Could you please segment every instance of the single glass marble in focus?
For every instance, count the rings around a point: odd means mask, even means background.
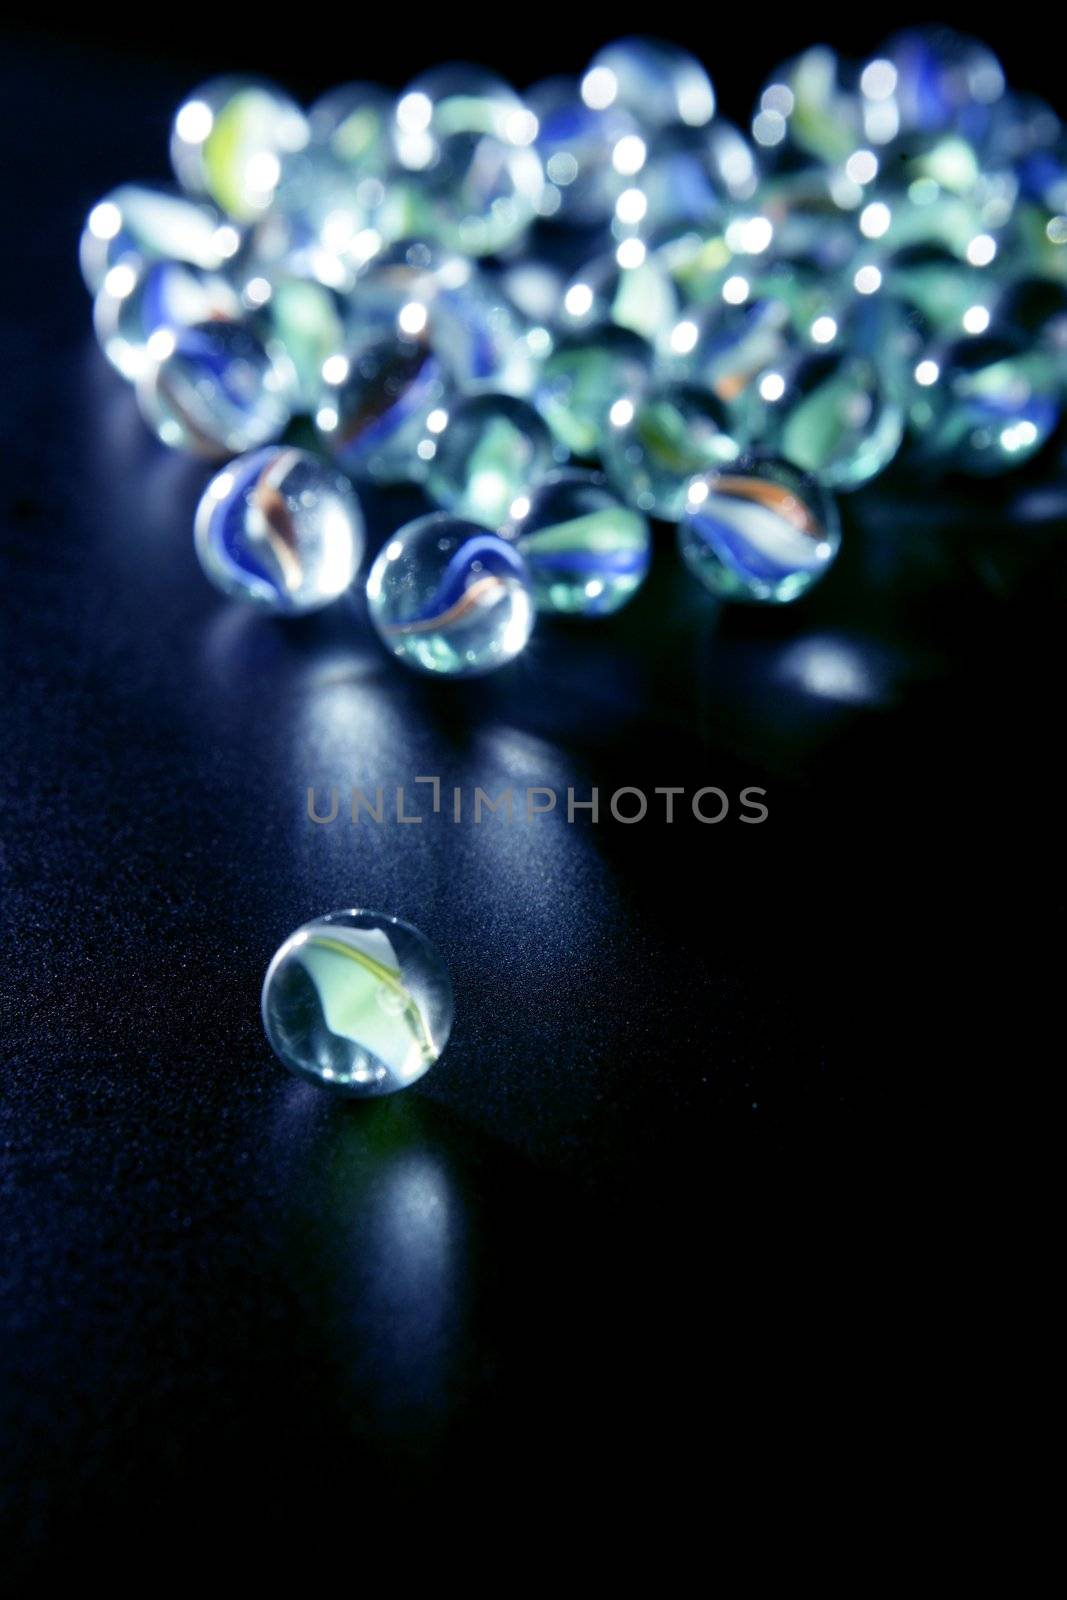
[[[530,496],[513,506],[513,520],[507,531],[526,560],[538,609],[552,613],[595,617],[610,614],[626,603],[645,580],[651,560],[651,535],[647,518],[617,496],[598,474],[573,469],[549,476]]]
[[[308,125],[299,105],[279,86],[255,77],[225,76],[200,85],[179,108],[172,127],[170,149],[172,166],[183,188],[193,195],[207,195],[233,218],[251,222],[270,206],[281,176],[283,158],[302,149],[308,140]]]
[[[543,164],[546,181],[541,203],[541,214],[571,224],[589,227],[610,221],[618,198],[629,183],[639,147],[645,149],[639,123],[619,104],[596,109],[583,102],[579,85],[571,79],[555,78],[535,85],[526,95],[528,105],[538,119],[537,151]]]
[[[538,412],[527,401],[503,394],[481,393],[460,398],[447,411],[430,417],[431,430],[419,452],[429,459],[427,489],[434,501],[457,514],[498,531],[506,521],[514,500],[529,491],[553,466],[553,446],[550,432]]]
[[[599,454],[609,422],[610,409],[620,400],[635,399],[647,384],[652,365],[652,350],[646,341],[630,331],[608,323],[561,338],[543,364],[535,391],[536,403],[558,442],[576,456],[588,458]]]
[[[270,351],[280,351],[292,365],[297,381],[296,403],[303,409],[313,408],[319,400],[323,385],[323,368],[331,357],[342,355],[349,340],[345,300],[337,291],[311,278],[283,275],[269,277],[256,273],[244,287],[244,300],[251,309],[251,323]]]
[[[425,464],[417,449],[426,432],[428,417],[445,402],[448,390],[443,365],[432,345],[424,337],[397,334],[376,338],[324,363],[324,386],[314,418],[323,447],[349,474],[385,483],[409,481],[422,475]]]
[[[484,674],[507,664],[524,649],[534,622],[534,607],[528,567],[514,545],[483,527],[442,512],[419,518],[403,527],[387,541],[371,569],[366,588],[370,618],[387,649],[407,666],[432,674],[467,676]]]
[[[449,1039],[453,1015],[453,995],[448,973],[437,951],[419,930],[395,918],[368,911],[348,910],[320,916],[296,930],[273,956],[264,980],[261,1011],[268,1042],[284,1065],[299,1076],[352,1096],[372,1097],[397,1092],[418,1080],[437,1060]]]
[[[112,268],[94,302],[94,328],[101,347],[110,362],[127,380],[136,381],[152,366],[153,349],[169,348],[168,334],[176,329],[215,320],[237,320],[243,312],[239,297],[229,280],[217,273],[210,273],[183,262],[158,260],[147,264],[138,276],[127,262]],[[163,332],[163,341],[154,337]]]
[[[749,437],[804,471],[815,475],[828,487],[847,491],[858,487],[883,471],[903,442],[904,410],[870,357],[837,347],[826,351],[801,355],[791,366],[763,373],[749,392],[741,414]]]
[[[679,124],[698,128],[710,122],[715,110],[715,94],[706,70],[696,58],[678,46],[652,38],[627,37],[607,45],[595,54],[582,81],[582,96],[589,106],[597,108],[620,105],[632,112],[646,127],[667,128]]]
[[[726,407],[712,392],[693,385],[670,383],[653,386],[635,401],[619,401],[612,409],[603,447],[603,465],[613,485],[629,502],[645,512],[675,522],[684,512],[690,480],[699,473],[728,466],[742,454],[742,446]]]
[[[919,387],[908,418],[919,435],[919,455],[972,475],[993,475],[1020,466],[1040,449],[1056,427],[1061,413],[1063,380],[1061,356],[1027,348],[1021,341],[1008,335],[995,334],[959,341],[927,357],[915,374]]]
[[[542,197],[543,171],[534,146],[538,121],[507,83],[479,68],[448,64],[427,72],[411,84],[396,106],[395,146],[400,165],[415,177],[431,234],[447,247],[476,257],[498,252],[520,239],[536,216]]]
[[[224,594],[279,614],[296,615],[320,609],[348,590],[356,574],[363,548],[363,518],[359,503],[346,478],[305,451],[284,447],[269,447],[229,462],[207,485],[197,509],[194,527],[196,552],[206,576]]]
[[[687,566],[711,593],[723,599],[785,604],[798,598],[827,573],[841,545],[839,522],[833,499],[820,485],[785,462],[767,459],[747,462],[694,480],[690,487],[686,512],[678,528],[679,550]]]
[[[195,202],[182,194],[155,186],[128,184],[115,189],[90,210],[83,229],[79,249],[81,271],[88,289],[94,295],[102,288],[111,269],[119,265],[138,277],[147,263],[162,258],[186,263],[207,270],[217,270],[239,246],[238,233],[208,204]]]
[[[166,349],[137,383],[137,398],[144,416],[165,445],[218,460],[269,443],[281,433],[290,419],[296,381],[290,365],[269,353],[259,339],[243,324],[218,320],[159,334],[156,348],[165,339]]]
[[[560,319],[563,329],[576,329],[611,322],[652,341],[677,318],[679,305],[678,294],[667,271],[655,255],[645,255],[639,263],[629,267],[621,266],[614,254],[587,264],[573,277],[564,294]]]

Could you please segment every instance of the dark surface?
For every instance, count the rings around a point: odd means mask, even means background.
[[[661,1478],[687,1441],[723,1440],[727,1402],[757,1398],[788,1425],[899,1312],[879,1284],[913,1227],[917,1150],[941,1078],[971,1065],[956,1028],[963,1011],[989,1017],[1030,886],[1045,884],[1053,802],[1047,748],[1067,500],[1052,453],[1012,483],[915,485],[899,470],[845,506],[845,551],[826,584],[796,609],[718,614],[682,573],[663,529],[651,582],[620,618],[592,627],[543,626],[516,667],[469,687],[421,683],[387,661],[353,609],[284,627],[231,608],[204,583],[190,547],[191,512],[208,471],[155,445],[94,343],[74,251],[83,212],[119,179],[163,175],[166,126],[188,71],[75,53],[74,46],[9,54],[0,85],[8,150],[18,132],[0,298],[4,441],[0,470],[4,802],[0,1275],[6,1576],[150,1550],[173,1566],[220,1531],[273,1530],[242,1556],[245,1574],[344,1509],[356,1528],[384,1499],[469,1494],[488,1468],[502,1494],[581,1500],[590,1486]],[[443,1060],[411,1094],[373,1107],[339,1103],[284,1075],[261,1037],[258,986],[275,945],[314,912],[367,905],[412,919],[438,943],[456,982],[457,1028]],[[305,816],[306,786],[393,786],[430,772],[465,788],[685,785],[767,789],[765,825],[618,824],[561,821],[314,827]],[[372,546],[400,519],[399,503],[374,507]]]

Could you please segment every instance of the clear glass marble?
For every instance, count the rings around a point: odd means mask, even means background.
[[[744,136],[730,123],[719,117],[703,128],[678,127],[661,134],[652,144],[647,160],[632,182],[643,203],[627,198],[617,208],[618,223],[640,211],[636,223],[645,237],[679,227],[704,229],[729,203],[751,200],[757,188],[758,170],[753,151]]]
[[[342,595],[354,581],[363,550],[364,526],[359,502],[345,477],[305,451],[286,447],[269,447],[231,461],[208,484],[199,503],[194,524],[195,549],[206,576],[223,594],[278,614],[294,615],[318,610]]]
[[[915,376],[919,385],[909,419],[919,435],[919,453],[926,458],[972,475],[993,475],[1020,466],[1043,446],[1059,422],[1062,406],[1062,357],[1027,348],[1021,341],[1007,335],[993,334],[959,341],[927,357]]]
[[[153,352],[159,359],[139,378],[136,393],[143,414],[164,445],[218,460],[272,442],[283,431],[291,417],[296,378],[290,366],[268,352],[260,340],[243,324],[218,320],[160,334]]]
[[[981,133],[988,125],[991,109],[1005,92],[1005,78],[998,59],[986,45],[943,26],[902,30],[881,46],[876,61],[887,64],[892,73],[891,95],[898,112],[901,131],[937,132],[951,128],[971,134]]]
[[[872,359],[847,347],[803,354],[787,367],[765,371],[748,391],[741,415],[749,437],[804,471],[815,474],[826,486],[844,491],[856,488],[881,473],[897,453],[904,435],[904,410]]]
[[[460,387],[489,386],[516,394],[527,394],[532,386],[538,358],[536,338],[497,280],[468,259],[418,241],[404,240],[376,256],[356,280],[349,302],[350,325],[356,335],[416,327],[421,328]],[[542,344],[548,335],[541,329]]]
[[[514,500],[525,494],[551,469],[554,460],[552,439],[547,426],[533,406],[519,398],[490,392],[464,396],[456,400],[444,414],[431,416],[430,421],[437,431],[428,434],[420,449],[428,459],[427,488],[434,501],[458,515],[497,530],[507,521]]]
[[[563,296],[560,319],[561,326],[568,330],[610,323],[630,330],[649,340],[655,340],[663,328],[676,320],[679,308],[678,294],[668,273],[655,255],[645,255],[639,263],[630,267],[621,266],[615,255],[607,255],[587,264],[571,280]]]
[[[546,182],[540,210],[548,217],[583,227],[610,222],[618,198],[631,180],[625,169],[634,161],[635,140],[643,144],[640,125],[621,105],[593,108],[583,101],[578,83],[566,78],[555,78],[535,85],[526,95],[527,103],[538,119],[537,150],[543,164]]]
[[[603,465],[612,483],[624,498],[641,510],[669,521],[677,521],[684,512],[689,481],[699,473],[728,466],[742,454],[742,443],[725,405],[710,391],[693,385],[671,383],[654,385],[634,402],[624,402],[613,407],[603,445]]]
[[[661,367],[667,374],[706,388],[722,402],[734,406],[743,400],[761,373],[787,363],[796,347],[795,327],[789,303],[780,294],[760,291],[759,285],[737,278],[734,292],[737,297],[732,303],[720,298],[704,307],[685,312],[660,342]]]
[[[678,528],[679,550],[687,567],[711,593],[723,599],[773,603],[795,601],[826,574],[840,547],[840,528],[834,500],[820,485],[785,462],[769,459],[750,461],[694,480],[690,487],[686,512]]]
[[[433,69],[413,82],[397,103],[395,143],[400,165],[415,177],[431,235],[447,247],[476,257],[499,252],[520,239],[538,212],[543,190],[543,171],[534,146],[538,121],[506,82],[479,68],[453,64]]]
[[[573,469],[551,475],[529,496],[516,503],[508,533],[527,562],[537,608],[550,613],[595,617],[615,612],[630,599],[644,581],[651,561],[651,535],[647,518],[612,491],[599,474]]]
[[[404,664],[427,673],[454,677],[480,675],[506,665],[524,649],[534,622],[534,607],[528,568],[514,545],[483,527],[441,512],[409,522],[388,540],[371,568],[366,591],[370,618],[386,648]]]
[[[206,272],[186,263],[158,260],[147,264],[138,276],[128,264],[117,265],[109,273],[94,302],[94,328],[101,347],[110,362],[127,380],[135,381],[151,368],[153,349],[168,348],[168,334],[179,328],[217,320],[237,320],[243,312],[240,299],[232,284],[219,273]]]
[[[318,917],[297,929],[276,952],[268,968],[262,991],[262,1019],[269,1043],[283,1064],[298,1076],[350,1096],[369,1097],[391,1094],[416,1082],[434,1064],[447,1044],[453,1021],[453,995],[449,976],[438,952],[418,929],[396,918],[361,910],[346,910]]]
[[[608,323],[561,338],[541,368],[533,397],[557,441],[574,455],[587,458],[599,455],[614,404],[635,400],[648,383],[654,357],[649,343],[630,331]]]
[[[323,447],[351,475],[383,482],[403,482],[422,475],[426,463],[418,453],[418,445],[426,435],[428,418],[446,402],[448,393],[447,373],[438,355],[425,337],[395,334],[373,339],[327,361],[323,373],[324,384],[314,418]]]
[[[709,76],[699,61],[681,47],[656,39],[627,37],[605,46],[594,56],[582,81],[582,94],[587,104],[596,108],[620,105],[631,111],[647,128],[667,128],[679,124],[698,128],[710,122],[715,110],[715,95]]]
[[[803,163],[812,158],[828,165],[842,165],[865,141],[863,106],[856,89],[854,72],[826,45],[815,45],[777,68],[762,90],[752,118],[751,129],[760,159],[771,165],[786,167]]]
[[[335,87],[315,101],[307,114],[312,142],[328,148],[330,152],[350,173],[360,177],[375,176],[384,177],[392,162],[392,135],[395,97],[382,86],[369,82],[355,81]]]
[[[238,247],[238,235],[209,204],[195,202],[185,195],[155,186],[128,184],[116,188],[93,207],[85,221],[79,248],[79,260],[85,284],[94,296],[103,286],[112,267],[126,268],[119,281],[139,275],[148,262],[161,259],[183,262],[207,270],[217,270]]]
[[[225,76],[200,85],[179,108],[172,127],[170,149],[172,166],[181,185],[190,194],[207,195],[233,218],[251,222],[270,206],[280,179],[284,157],[302,149],[308,140],[308,124],[298,104],[277,85],[255,77]]]

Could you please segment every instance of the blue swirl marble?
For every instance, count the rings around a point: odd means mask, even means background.
[[[494,670],[512,660],[526,645],[534,620],[534,608],[527,566],[515,546],[473,523],[440,513],[420,518],[400,529],[385,545],[371,569],[366,590],[370,618],[387,649],[406,664],[420,671],[451,676],[472,676]]]
[[[339,473],[304,451],[272,446],[233,461],[208,483],[197,511],[194,528],[196,550],[205,574],[223,593],[273,612],[292,615],[321,609],[347,590],[355,577],[363,545],[363,521],[360,506],[348,482]]]

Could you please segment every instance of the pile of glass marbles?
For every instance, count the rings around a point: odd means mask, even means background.
[[[1034,456],[1059,423],[1067,374],[1067,131],[1046,104],[1008,89],[995,54],[977,41],[936,29],[900,32],[859,63],[817,45],[770,75],[746,132],[720,117],[708,72],[680,47],[631,38],[604,47],[581,76],[540,82],[521,95],[482,68],[443,65],[396,94],[363,82],[336,88],[305,111],[276,84],[234,76],[205,83],[176,112],[170,144],[177,187],[121,186],[90,211],[80,246],[99,341],[163,443],[226,463],[207,488],[196,519],[196,546],[207,575],[227,594],[277,612],[312,611],[350,590],[361,565],[364,523],[354,484],[418,484],[437,509],[387,536],[366,582],[369,616],[391,653],[422,671],[461,675],[501,666],[523,649],[538,612],[604,616],[632,597],[650,568],[652,518],[676,524],[684,564],[717,597],[792,602],[829,570],[841,542],[834,495],[869,483],[905,447],[916,470],[997,474]]]

